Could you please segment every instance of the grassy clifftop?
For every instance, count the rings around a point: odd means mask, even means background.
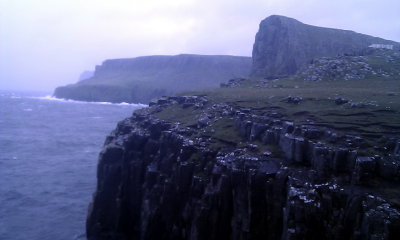
[[[314,63],[307,66],[298,74],[292,77],[272,80],[260,79],[238,79],[230,81],[226,87],[205,91],[188,93],[189,95],[204,96],[210,101],[209,106],[223,104],[237,110],[245,110],[252,114],[260,116],[274,116],[283,121],[291,121],[299,125],[317,126],[330,129],[340,135],[352,135],[363,138],[365,142],[363,151],[370,154],[377,151],[385,152],[384,148],[379,147],[379,141],[385,142],[384,138],[392,138],[400,135],[400,52],[388,50],[375,50],[366,55],[316,59]],[[180,122],[185,126],[195,126],[198,120],[205,116],[212,115],[212,108],[202,109],[182,108],[176,105],[171,105],[168,110],[157,113],[158,118],[174,122]],[[230,122],[229,115],[216,122],[216,128],[209,126],[213,134],[220,134],[230,136],[223,140],[235,142],[240,139],[232,140],[233,133],[229,133],[229,127],[224,128],[223,122]],[[317,73],[325,73],[321,76]],[[316,79],[312,81],[308,79]]]
[[[400,208],[399,187],[394,182],[400,181],[400,75],[399,70],[400,52],[396,51],[376,50],[365,56],[351,56],[317,60],[302,70],[299,74],[292,77],[272,80],[260,79],[235,79],[226,84],[224,88],[186,93],[175,97],[161,99],[151,104],[153,106],[138,111],[175,125],[180,133],[189,136],[195,143],[213,149],[221,154],[239,153],[257,159],[264,155],[281,160],[280,164],[302,171],[304,166],[313,168],[319,173],[334,173],[328,178],[350,189],[359,184],[368,188],[361,188],[357,191],[368,191],[383,197]],[[318,80],[310,81],[307,74],[322,69],[332,69],[332,76],[325,76]],[[341,62],[345,65],[344,69],[332,66]],[[358,65],[362,65],[369,70],[361,71]],[[347,175],[349,171],[354,175]]]

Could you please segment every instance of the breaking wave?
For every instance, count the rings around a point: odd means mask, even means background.
[[[123,102],[119,103],[103,102],[94,102],[80,101],[68,99],[59,98],[49,95],[45,96],[39,97],[32,97],[30,98],[45,100],[56,101],[70,103],[92,104],[113,105],[129,106],[138,107],[146,107],[149,105],[138,103],[131,103]]]

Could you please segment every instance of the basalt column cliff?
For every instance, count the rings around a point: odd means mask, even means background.
[[[260,146],[249,144],[240,147],[220,139],[227,147],[215,149],[215,142],[205,133],[198,135],[207,122],[201,118],[197,124],[201,129],[186,128],[152,117],[162,108],[204,108],[210,104],[205,97],[172,97],[160,101],[150,109],[146,109],[119,123],[117,129],[107,138],[105,148],[101,154],[98,169],[98,185],[87,223],[87,239],[256,239],[395,239],[399,236],[400,212],[383,199],[367,192],[362,187],[375,173],[376,164],[385,164],[373,158],[358,156],[356,151],[338,146],[332,149],[314,141],[320,133],[315,129],[296,126],[289,122],[281,122],[277,118],[250,116],[225,104],[214,105],[211,114],[223,124],[234,118],[235,124],[224,128],[237,128],[244,140],[251,141],[261,140],[268,144],[274,144],[282,149],[284,155],[276,155],[276,152],[260,151]],[[391,177],[399,178],[398,172]],[[387,171],[394,166],[389,164]]]
[[[400,54],[397,43],[346,31],[326,29],[305,25],[293,19],[273,15],[262,22],[253,51],[253,73],[259,77],[248,79],[234,79],[216,89],[162,98],[150,102],[149,107],[136,111],[131,117],[121,121],[107,139],[99,158],[97,173],[97,186],[87,219],[87,236],[89,240],[116,239],[121,240],[226,240],[322,240],[400,240],[400,88]],[[288,78],[274,79],[279,75],[292,75]]]

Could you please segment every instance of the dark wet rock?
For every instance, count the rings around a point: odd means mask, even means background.
[[[254,123],[251,128],[250,135],[250,139],[248,140],[253,141],[259,139],[261,137],[262,133],[264,133],[267,128],[267,125],[262,123]]]
[[[209,117],[208,116],[204,116],[206,117],[200,118],[197,122],[198,129],[199,128],[201,128],[206,126],[209,125],[210,121]]]
[[[387,156],[385,157],[381,157],[377,159],[377,171],[379,175],[380,176],[385,179],[390,180],[394,180],[399,181],[400,179],[400,157],[398,156]]]
[[[289,133],[289,134],[293,133],[294,129],[294,123],[292,122],[285,121],[283,124],[283,132],[285,133]]]
[[[352,170],[348,168],[349,165],[348,160],[349,150],[346,148],[340,148],[335,150],[334,156],[332,164],[332,169],[336,172],[348,172]]]
[[[242,112],[247,114],[251,112],[251,109],[249,108],[242,108],[241,111]]]
[[[360,237],[363,239],[394,239],[400,236],[400,213],[398,210],[391,208],[389,204],[381,199],[369,195],[362,205],[364,213],[362,217],[362,226],[360,230]]]
[[[335,102],[337,105],[341,105],[346,103],[350,101],[349,100],[339,97],[337,98],[335,98]]]
[[[276,112],[272,112],[268,114],[269,117],[274,118],[282,118],[283,117],[282,113]]]
[[[222,88],[232,88],[241,86],[244,82],[248,81],[248,79],[242,78],[234,78],[236,79],[231,79],[226,83],[221,83],[220,86]]]
[[[279,145],[286,157],[287,158],[292,161],[296,163],[304,163],[305,156],[307,143],[305,142],[304,138],[292,136],[294,135],[287,133],[280,137]]]
[[[352,182],[355,184],[364,184],[371,180],[371,178],[375,176],[376,170],[376,160],[372,157],[357,157],[355,164],[355,166],[352,178]]]
[[[170,100],[168,97],[162,96],[164,97],[160,97],[157,101],[158,106],[159,105],[168,104]]]
[[[317,139],[321,138],[321,136],[325,133],[322,130],[316,127],[306,126],[308,127],[304,127],[302,131],[302,136],[309,139]]]
[[[400,141],[397,141],[394,148],[394,154],[400,154]]]
[[[150,101],[148,105],[151,107],[152,106],[157,105],[157,100],[154,99]]]
[[[264,144],[271,145],[278,145],[281,133],[283,129],[281,128],[283,127],[275,126],[270,129],[267,130],[261,138],[261,139]]]
[[[182,107],[185,108],[193,107],[195,104],[194,103],[186,102],[182,104]]]
[[[390,180],[399,180],[399,159],[395,154],[382,157],[360,157],[353,148],[330,147],[322,141],[334,134],[322,128],[315,130],[309,126],[297,126],[291,122],[234,110],[237,132],[243,136],[240,146],[219,150],[210,147],[210,136],[201,136],[202,129],[179,127],[175,124],[162,121],[144,113],[135,113],[132,117],[121,122],[108,138],[100,156],[97,175],[98,181],[96,190],[87,220],[87,238],[91,240],[114,239],[175,239],[179,240],[220,239],[280,239],[284,240],[295,239],[317,240],[322,239],[385,239],[399,239],[400,217],[398,210],[384,200],[369,194],[363,189],[368,185],[370,179],[377,176]],[[178,97],[161,104],[196,104],[202,101],[200,97]],[[222,105],[212,105],[213,112],[204,115],[208,120],[220,118],[217,112],[228,108]],[[355,136],[344,136],[354,142],[362,141]],[[397,141],[393,140],[389,151],[395,150]],[[261,140],[257,145],[249,140]]]
[[[241,122],[240,126],[240,130],[239,131],[241,137],[242,135],[242,137],[247,139],[248,138],[249,138],[251,131],[253,123],[250,121],[244,121],[242,122]]]
[[[297,96],[289,96],[286,98],[282,100],[285,102],[295,104],[299,104],[303,99],[301,97]]]
[[[338,142],[340,137],[337,135],[339,134],[329,131],[326,133],[327,137],[327,142],[332,143],[336,143]]]
[[[267,130],[262,137],[262,140],[263,144],[269,145],[276,144],[275,132],[271,130]]]
[[[324,146],[321,146],[315,145],[311,148],[310,148],[312,155],[311,160],[311,164],[313,167],[321,176],[325,176],[329,173],[331,169],[330,167],[333,160],[333,152],[328,148]]]

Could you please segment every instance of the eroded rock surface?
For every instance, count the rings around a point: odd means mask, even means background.
[[[120,122],[117,128],[107,139],[99,160],[97,189],[89,213],[87,223],[87,239],[274,239],[398,239],[400,235],[400,211],[369,186],[372,177],[386,176],[395,181],[399,176],[399,166],[394,170],[394,157],[398,156],[399,143],[395,142],[391,148],[392,153],[384,157],[374,156],[359,156],[353,147],[345,146],[346,140],[334,148],[325,143],[333,133],[325,129],[308,126],[297,126],[276,116],[259,116],[252,114],[251,109],[235,109],[226,104],[210,104],[205,97],[185,96],[165,98],[155,101],[149,109],[134,113],[132,117]],[[158,119],[154,114],[170,106],[202,109],[211,116],[192,127],[183,127],[179,124]],[[213,138],[202,134],[203,129],[212,128],[213,124],[225,119],[234,121],[236,130],[243,138],[242,146],[231,146],[228,142],[225,147],[213,148]],[[263,144],[276,146],[277,150],[270,152],[261,150]],[[357,142],[357,138],[349,136],[352,141]]]

